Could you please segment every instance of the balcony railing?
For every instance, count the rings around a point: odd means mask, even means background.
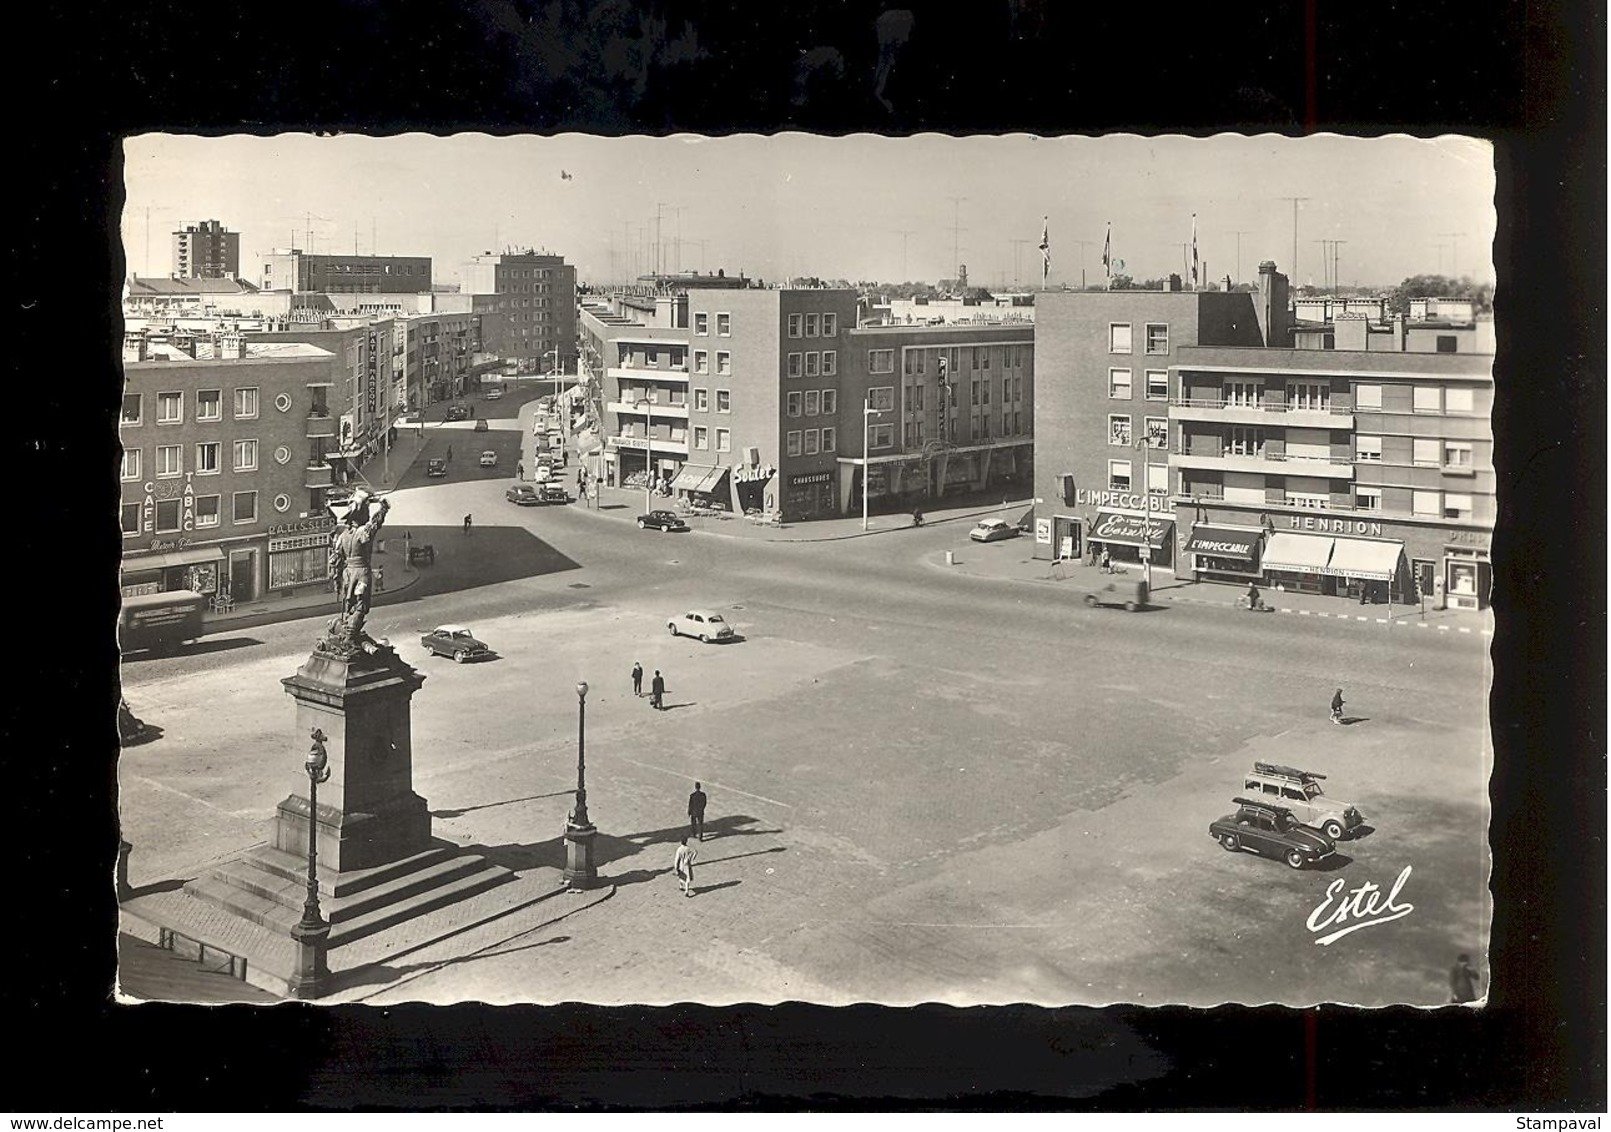
[[[1355,409],[1350,405],[1334,402],[1323,405],[1296,405],[1288,403],[1262,402],[1249,403],[1230,401],[1220,398],[1177,398],[1170,398],[1169,404],[1174,406],[1207,409],[1241,409],[1275,413],[1293,412],[1324,413],[1341,416],[1353,415]]]
[[[326,488],[333,485],[333,470],[329,464],[310,464],[305,471],[305,487],[310,489],[317,488]]]

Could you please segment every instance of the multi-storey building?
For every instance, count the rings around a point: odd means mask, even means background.
[[[820,288],[678,289],[655,295],[621,295],[586,303],[581,316],[584,378],[600,385],[606,476],[612,484],[670,483],[673,491],[734,508],[773,510],[789,521],[838,516],[860,509],[864,468],[869,499],[885,509],[1030,474],[1033,346],[1030,326],[854,327],[858,299],[851,290]],[[868,400],[882,417],[863,417]],[[948,372],[948,396],[939,392]]]
[[[291,248],[273,250],[262,257],[262,288],[266,291],[381,294],[428,292],[432,289],[432,261],[430,257],[323,254],[313,254]]]
[[[1382,325],[1367,313],[1333,312],[1334,349],[1293,348],[1312,328],[1289,323],[1285,279],[1265,262],[1258,293],[1131,291],[1042,295],[1036,333],[1045,380],[1037,398],[1037,557],[1075,557],[1100,545],[1120,560],[1142,561],[1202,580],[1266,585],[1374,601],[1440,600],[1477,609],[1487,601],[1494,490],[1489,417],[1492,355],[1473,351],[1492,335],[1473,328],[1451,351],[1433,334],[1429,353],[1412,350],[1411,322]]]
[[[239,275],[239,233],[224,229],[220,222],[209,219],[198,225],[188,225],[183,229],[172,233],[173,275],[178,278],[234,278]]]
[[[151,278],[134,276],[128,280],[123,298],[125,313],[154,317],[222,315],[257,310],[258,289],[246,280],[230,278],[185,278],[173,277]]]
[[[122,588],[127,595],[183,588],[242,601],[327,580],[325,553],[333,520],[325,507],[325,493],[335,474],[327,459],[338,428],[329,400],[335,356],[326,350],[299,342],[256,343],[235,332],[210,339],[183,332],[153,336],[137,330],[126,335],[124,351],[125,384],[120,422],[121,466]]]
[[[496,316],[483,320],[484,349],[514,361],[524,371],[572,368],[576,355],[576,269],[557,254],[528,250],[524,252],[486,253],[472,258],[461,270],[461,292],[473,296],[500,296],[501,301],[483,306],[478,312]]]

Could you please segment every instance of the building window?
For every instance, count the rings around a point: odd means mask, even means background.
[[[1131,325],[1127,323],[1113,323],[1109,325],[1110,353],[1119,354],[1130,354],[1132,350],[1132,334]]]
[[[716,428],[716,451],[721,452],[728,452],[731,448],[731,431],[727,428]]]
[[[221,400],[221,390],[199,390],[196,395],[197,400],[196,421],[218,421],[222,419]]]
[[[719,375],[727,375],[731,373],[731,357],[729,352],[725,351],[718,351],[716,354],[716,373]]]
[[[1240,456],[1258,456],[1262,454],[1265,437],[1261,428],[1245,426],[1230,426],[1226,449],[1226,454]]]
[[[1446,442],[1444,448],[1444,463],[1447,468],[1462,470],[1471,470],[1473,466],[1473,448],[1470,443],[1458,442]]]
[[[1147,492],[1154,495],[1167,495],[1169,482],[1169,466],[1164,463],[1150,463],[1145,466],[1147,485]]]
[[[141,449],[124,449],[122,453],[120,478],[125,481],[138,480],[141,475]]]
[[[197,528],[212,528],[220,525],[220,505],[221,497],[217,495],[196,496],[195,502],[194,523]]]
[[[1146,370],[1145,374],[1146,388],[1146,396],[1147,400],[1167,401],[1169,392],[1168,374],[1166,370]]]
[[[869,350],[867,358],[867,369],[870,374],[886,374],[894,372],[894,350]]]
[[[695,449],[703,450],[708,449],[708,426],[696,425],[693,429],[693,441]]]
[[[730,390],[718,389],[716,392],[716,411],[719,413],[727,413],[731,411],[730,394]]]
[[[708,351],[702,350],[694,350],[693,355],[694,372],[697,374],[708,374],[709,358]]]
[[[1129,447],[1132,439],[1131,432],[1131,419],[1129,415],[1123,414],[1109,414],[1108,419],[1108,444],[1125,447]]]
[[[830,337],[837,335],[837,317],[835,313],[822,313],[822,335]]]
[[[1286,388],[1288,408],[1299,410],[1325,411],[1329,410],[1329,400],[1330,386],[1324,383],[1306,383],[1288,383]]]
[[[802,393],[798,391],[791,391],[786,394],[786,415],[790,417],[798,417],[802,415]]]
[[[155,528],[158,533],[166,533],[180,531],[181,525],[180,500],[158,500],[155,505]]]
[[[1310,509],[1326,509],[1329,505],[1329,496],[1321,493],[1295,492],[1289,490],[1285,496],[1285,505]]]
[[[1456,353],[1458,340],[1456,336],[1452,335],[1437,335],[1435,349],[1439,353]]]
[[[819,327],[820,319],[818,314],[814,313],[809,313],[805,315],[804,322],[805,328],[804,332],[806,337],[817,337],[819,332]]]
[[[1355,460],[1361,462],[1380,462],[1382,458],[1382,437],[1361,434],[1356,436],[1355,445]]]
[[[163,392],[158,394],[158,416],[157,420],[158,424],[180,423],[183,419],[183,394],[178,392]]]
[[[1418,386],[1413,388],[1413,408],[1415,412],[1440,412],[1442,407],[1441,400],[1441,390],[1435,386]]]
[[[834,415],[837,411],[837,391],[832,389],[821,390],[821,414],[826,415]]]
[[[257,518],[257,491],[252,491],[233,492],[233,522],[237,524],[254,523]]]
[[[1169,436],[1168,417],[1149,417],[1144,418],[1147,446],[1155,450],[1166,451],[1168,447]]]
[[[121,423],[127,425],[136,425],[141,424],[142,398],[139,393],[125,394],[122,399]]]
[[[1441,493],[1436,491],[1418,491],[1412,491],[1412,514],[1419,516],[1430,516],[1435,517],[1441,515]]]
[[[819,416],[821,400],[820,391],[812,390],[806,392],[804,398],[804,411],[806,416]]]
[[[140,534],[141,504],[137,503],[126,503],[121,506],[121,520],[122,532],[125,537]]]
[[[708,411],[708,390],[703,388],[696,388],[694,391],[694,406],[697,411]]]
[[[829,351],[823,351],[821,355],[822,376],[836,376],[837,367],[836,351]]]
[[[792,352],[787,355],[787,376],[792,378],[801,376],[802,372],[802,361],[803,355],[798,352]]]
[[[1415,438],[1413,442],[1413,454],[1412,461],[1414,465],[1435,467],[1440,465],[1440,443],[1437,439]]]
[[[786,456],[800,456],[802,451],[802,432],[797,430],[786,432]]]
[[[822,453],[832,453],[836,452],[836,429],[832,427],[826,427],[821,430]]]
[[[818,376],[819,372],[819,363],[820,353],[813,351],[806,353],[804,357],[805,367],[804,372],[805,376],[812,377]]]
[[[1382,489],[1360,486],[1355,491],[1355,509],[1362,511],[1377,512],[1381,510]]]
[[[867,390],[869,406],[872,410],[883,412],[894,411],[894,387],[889,385],[884,387],[872,387]]]
[[[1113,399],[1122,399],[1129,400],[1132,396],[1132,374],[1130,369],[1109,368],[1109,396]]]
[[[197,444],[196,465],[196,474],[217,474],[220,470],[220,442],[206,442]]]
[[[819,454],[820,449],[820,434],[818,429],[807,429],[804,434],[804,454],[809,455]]]
[[[1443,516],[1448,519],[1468,520],[1473,517],[1473,497],[1469,494],[1445,493],[1443,501]]]
[[[1145,330],[1145,350],[1147,354],[1167,354],[1169,350],[1169,334],[1167,324],[1161,324],[1147,323]]]
[[[694,332],[699,335],[705,335],[709,333],[708,326],[708,314],[704,312],[699,312],[694,314]]]
[[[716,316],[716,326],[718,336],[731,336],[731,317],[730,313],[722,313],[718,312]]]
[[[156,449],[158,478],[168,478],[182,475],[182,446],[174,445],[172,446],[160,446]]]
[[[255,471],[257,467],[257,442],[254,438],[246,440],[238,440],[234,442],[234,462],[233,466],[235,471]]]
[[[1380,409],[1382,405],[1382,386],[1374,384],[1360,384],[1355,386],[1355,408],[1360,409]]]
[[[1131,476],[1131,462],[1127,460],[1109,460],[1107,464],[1108,470],[1108,484],[1109,490],[1118,491],[1129,491],[1132,485]]]
[[[894,426],[890,424],[875,424],[870,427],[868,434],[870,450],[893,448],[895,442]]]
[[[1451,413],[1469,413],[1474,412],[1474,394],[1472,389],[1466,388],[1450,388],[1445,391],[1445,411]]]
[[[790,338],[801,338],[802,315],[796,313],[792,313],[787,316],[787,336]]]

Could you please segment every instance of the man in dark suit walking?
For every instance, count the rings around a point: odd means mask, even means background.
[[[704,839],[704,818],[707,801],[707,795],[702,791],[701,784],[697,780],[688,800],[688,813],[690,824],[690,835],[702,843]]]
[[[665,682],[659,670],[655,670],[651,685],[651,706],[656,710],[664,710],[663,698],[665,689]]]
[[[642,693],[643,671],[641,664],[635,661],[632,667],[631,674],[631,679],[635,697],[641,697]]]

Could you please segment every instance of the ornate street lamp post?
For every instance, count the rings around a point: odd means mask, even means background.
[[[304,764],[309,780],[307,893],[302,918],[292,929],[291,934],[297,945],[296,969],[290,982],[292,996],[301,999],[319,998],[327,991],[330,975],[327,962],[327,946],[331,925],[321,916],[317,877],[317,823],[318,815],[317,786],[329,779],[328,756],[324,745],[327,738],[319,728],[311,730],[312,745]]]
[[[565,834],[567,854],[563,878],[570,890],[579,891],[593,887],[597,882],[597,871],[594,850],[597,829],[592,825],[587,811],[585,779],[585,702],[588,686],[584,681],[576,685],[579,704],[578,755],[576,799],[573,809],[567,820]]]

